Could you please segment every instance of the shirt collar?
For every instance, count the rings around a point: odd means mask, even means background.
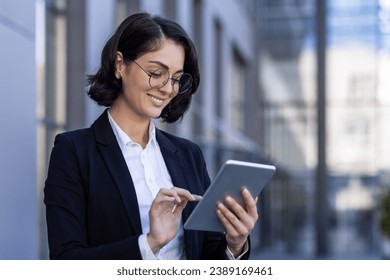
[[[119,126],[114,120],[109,112],[110,111],[107,111],[110,124],[112,128],[118,142],[119,146],[122,150],[127,145],[135,144],[139,145],[139,143],[134,142]],[[151,144],[156,144],[156,131],[155,126],[152,121],[150,121],[149,128],[149,141],[147,145],[148,146]]]

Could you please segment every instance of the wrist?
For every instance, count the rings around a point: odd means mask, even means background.
[[[244,244],[237,246],[232,246],[228,244],[227,246],[229,251],[231,252],[234,257],[236,257],[242,254],[243,250],[245,246],[245,242]]]
[[[226,237],[227,246],[229,250],[235,257],[241,254],[243,251],[247,242],[247,238],[246,237],[243,241],[241,238],[239,240],[230,238],[229,234],[228,236],[227,234]]]
[[[146,236],[146,240],[151,250],[154,254],[158,253],[159,251],[163,246],[154,238],[148,233]]]

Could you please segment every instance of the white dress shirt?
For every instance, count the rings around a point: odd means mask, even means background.
[[[148,260],[167,259],[165,260],[185,259],[184,236],[184,232],[182,222],[175,237],[168,243],[156,254],[153,253],[146,239],[146,236],[150,229],[149,212],[152,202],[161,188],[170,188],[174,186],[168,171],[155,135],[155,125],[150,121],[149,132],[149,140],[144,150],[141,145],[133,141],[116,123],[108,111],[109,121],[123,155],[132,178],[136,193],[139,207],[143,235],[140,236],[138,241],[142,258]],[[235,259],[228,247],[225,252],[229,259]],[[243,254],[236,258],[239,260],[248,249],[248,244],[246,244]]]
[[[149,132],[149,141],[144,150],[140,144],[134,142],[130,138],[115,122],[108,111],[109,120],[125,160],[133,181],[137,197],[139,207],[142,229],[143,234],[139,237],[139,246],[143,259],[167,259],[169,260],[185,258],[184,241],[184,234],[182,224],[180,227],[176,236],[168,243],[155,255],[150,248],[146,239],[146,235],[149,231],[150,227],[149,218],[149,210],[154,199],[161,188],[169,188],[173,187],[172,181],[166,166],[159,146],[155,136],[155,125],[150,121]]]

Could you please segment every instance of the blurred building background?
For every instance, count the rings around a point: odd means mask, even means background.
[[[128,15],[138,11],[145,11],[178,21],[195,41],[200,58],[201,84],[189,111],[181,123],[171,125],[155,122],[163,129],[196,141],[202,147],[211,177],[215,175],[224,160],[231,158],[277,165],[277,174],[263,192],[259,203],[260,219],[253,235],[253,259],[382,259],[382,237],[379,225],[378,203],[383,193],[390,190],[390,137],[387,126],[390,120],[390,80],[386,77],[390,71],[390,0],[380,0],[164,0],[3,0],[0,5],[0,57],[1,97],[5,102],[1,111],[0,166],[0,259],[46,259],[48,255],[42,190],[46,174],[48,160],[55,136],[58,132],[89,126],[103,110],[90,101],[85,94],[86,76],[98,70],[102,47],[118,24]]]

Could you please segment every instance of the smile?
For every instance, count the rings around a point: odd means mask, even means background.
[[[152,95],[148,94],[147,94],[150,98],[153,104],[155,104],[157,106],[161,106],[164,102],[164,100],[156,97]]]

